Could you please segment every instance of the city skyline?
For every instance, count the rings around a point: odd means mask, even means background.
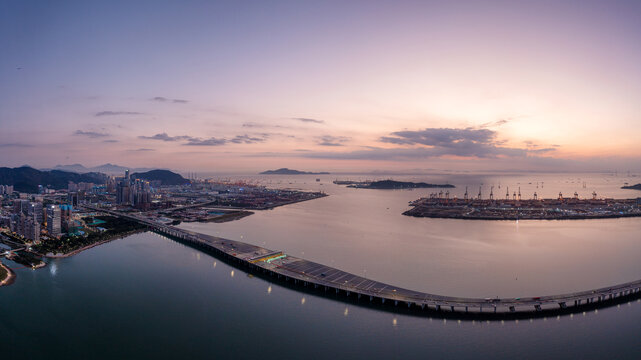
[[[423,2],[388,3],[384,2],[289,2],[244,4],[197,2],[187,4],[150,2],[94,4],[68,2],[64,4],[33,4],[10,2],[2,4],[0,38],[8,50],[0,61],[0,115],[3,125],[0,140],[5,166],[29,165],[40,168],[76,163],[93,166],[109,162],[131,167],[158,167],[186,171],[254,172],[281,167],[331,171],[412,170],[641,171],[640,147],[634,129],[639,120],[641,44],[636,40],[641,29],[640,4],[632,1],[607,2],[463,3]]]

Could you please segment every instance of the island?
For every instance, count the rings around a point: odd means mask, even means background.
[[[365,181],[361,182],[355,181],[345,181],[337,180],[333,183],[340,185],[346,185],[351,188],[374,189],[403,189],[426,188],[453,188],[456,186],[449,184],[433,184],[422,182],[407,182],[390,180],[370,181]]]
[[[273,170],[269,170],[258,173],[261,175],[324,175],[331,174],[328,172],[309,172],[301,171],[285,168],[279,168],[281,169]]]
[[[620,188],[625,189],[641,190],[641,183],[638,184],[629,186],[624,186]]]

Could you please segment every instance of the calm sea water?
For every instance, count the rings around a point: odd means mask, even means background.
[[[641,354],[641,304],[637,301],[585,314],[541,319],[499,322],[475,322],[411,317],[365,308],[291,290],[245,274],[208,255],[150,232],[115,241],[66,259],[53,260],[48,267],[37,271],[19,269],[16,283],[0,290],[0,350],[3,358],[103,359],[126,358],[285,358],[521,358],[639,358]],[[222,224],[187,224],[183,227],[278,249],[373,278],[414,289],[449,295],[491,296],[532,295],[581,290],[640,278],[641,219],[535,222],[499,222],[417,219],[399,215],[410,201],[430,191],[383,191],[341,188],[330,183],[330,176],[317,183],[314,177],[292,179],[271,177],[272,186],[323,189],[333,196],[257,213],[238,222]],[[602,179],[599,192],[633,196]],[[572,186],[563,176],[545,180],[545,190],[555,178],[564,192]]]

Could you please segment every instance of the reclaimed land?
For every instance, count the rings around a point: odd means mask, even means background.
[[[404,216],[480,220],[564,220],[633,217],[641,216],[641,205],[638,199],[578,199],[574,198],[565,199],[515,200],[468,200],[431,197],[419,199],[410,203],[413,208],[403,213]]]

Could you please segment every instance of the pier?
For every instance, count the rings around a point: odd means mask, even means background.
[[[397,307],[419,312],[424,311],[438,312],[443,316],[450,316],[519,317],[548,314],[571,313],[608,306],[641,297],[641,280],[590,290],[565,294],[535,297],[513,298],[469,298],[445,296],[410,290],[372,280],[331,267],[289,255],[281,251],[275,251],[246,243],[193,232],[120,212],[85,206],[86,208],[137,221],[146,225],[153,231],[178,239],[182,242],[208,251],[249,272],[273,278],[291,285],[343,297],[347,300],[370,303],[387,307]]]

